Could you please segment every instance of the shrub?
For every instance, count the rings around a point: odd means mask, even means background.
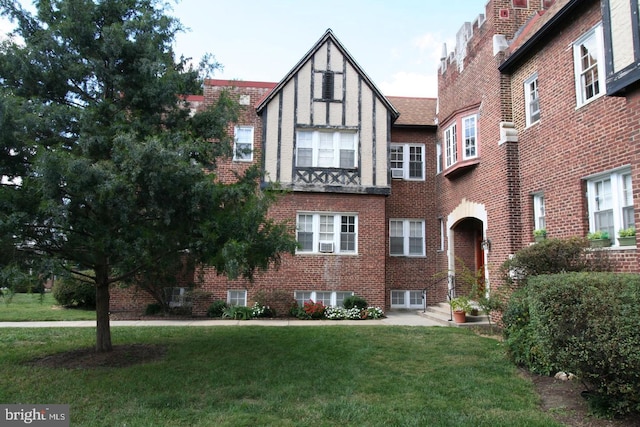
[[[157,303],[151,303],[146,306],[145,313],[145,315],[152,316],[152,315],[156,315],[162,312],[163,308],[161,304]]]
[[[368,306],[368,305],[367,301],[363,298],[359,296],[355,295],[354,295],[344,299],[343,304],[343,306],[347,309],[355,308],[359,308],[361,310],[365,310]]]
[[[304,307],[300,307],[296,302],[296,304],[291,306],[289,311],[289,315],[296,318],[303,319],[310,319],[310,316],[307,315],[303,308]]]
[[[512,297],[502,319],[505,325],[505,341],[512,358],[536,372],[549,374],[560,370],[573,373],[592,389],[591,393],[597,397],[589,401],[614,414],[624,414],[640,411],[640,313],[637,308],[640,304],[640,275],[604,273],[568,273],[531,278],[527,286]]]
[[[211,318],[219,318],[223,316],[224,312],[228,307],[226,301],[222,300],[215,300],[209,307],[207,311],[207,316]]]
[[[65,307],[72,307],[94,309],[96,304],[96,293],[94,285],[82,281],[71,276],[66,276],[57,281],[53,288],[53,296],[59,304]]]
[[[252,307],[252,317],[255,318],[269,318],[274,317],[274,314],[270,307],[261,304],[256,301]]]
[[[609,252],[605,250],[594,250],[587,239],[574,237],[569,239],[547,239],[534,245],[529,246],[517,251],[513,258],[505,262],[501,267],[501,273],[505,282],[524,287],[530,277],[545,274],[554,274],[566,272],[579,272],[584,271],[601,272],[612,271],[612,262],[609,256]]]
[[[325,313],[326,307],[322,302],[315,302],[311,300],[305,302],[303,308],[304,312],[312,319],[319,319],[323,318]]]

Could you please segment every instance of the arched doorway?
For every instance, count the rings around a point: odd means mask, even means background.
[[[447,216],[448,246],[448,267],[450,276],[454,278],[449,284],[449,289],[459,295],[469,294],[472,289],[472,285],[475,281],[480,286],[478,291],[488,292],[489,284],[487,266],[487,242],[486,238],[487,222],[487,213],[484,205],[464,200]]]
[[[454,243],[455,259],[455,290],[457,295],[469,295],[472,291],[481,292],[484,290],[485,278],[484,270],[485,262],[485,254],[483,246],[483,231],[482,227],[483,223],[479,219],[467,217],[463,219],[455,224],[452,230]],[[478,286],[474,290],[474,285]]]

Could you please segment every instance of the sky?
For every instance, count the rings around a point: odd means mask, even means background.
[[[212,54],[223,67],[210,77],[218,79],[279,82],[317,42],[327,29],[331,29],[350,54],[385,96],[437,97],[437,71],[444,43],[449,53],[454,49],[456,33],[466,21],[473,22],[480,13],[484,14],[487,0],[325,0],[321,1],[301,0],[179,0],[167,0],[174,10],[169,13],[179,19],[188,31],[177,35],[175,49],[177,54],[192,58],[196,64],[205,53]],[[0,34],[8,31],[7,23],[0,22]],[[19,0],[26,6],[31,4],[31,0]]]
[[[484,14],[487,0],[325,0],[321,1],[299,0],[183,0],[174,7],[173,13],[190,31],[177,37],[176,52],[199,60],[205,52],[212,54],[223,67],[212,78],[257,81],[279,82],[313,46],[329,28],[379,89],[387,96],[437,97],[437,70],[445,42],[449,53],[454,49],[456,33],[466,21],[473,22],[480,13]]]

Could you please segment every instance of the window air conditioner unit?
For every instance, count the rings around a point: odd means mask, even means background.
[[[392,169],[391,172],[392,178],[396,179],[400,179],[404,177],[403,169]]]
[[[320,242],[319,245],[319,252],[324,253],[333,253],[334,251],[334,243],[332,242]]]

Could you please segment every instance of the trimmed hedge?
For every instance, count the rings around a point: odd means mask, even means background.
[[[621,415],[640,411],[640,309],[640,275],[607,273],[568,273],[530,277],[527,286],[513,294],[503,315],[505,342],[513,360],[534,372],[545,374],[551,374],[559,371],[572,372],[591,388],[590,393],[593,398],[590,402],[597,411]]]
[[[566,239],[547,239],[519,250],[512,258],[503,263],[501,267],[501,274],[506,283],[511,283],[513,287],[525,286],[529,277],[545,274],[555,274],[569,272],[609,272],[613,270],[613,265],[608,251],[592,249],[588,240],[584,238],[574,237]]]
[[[59,304],[65,307],[75,307],[80,308],[95,309],[96,303],[96,291],[93,285],[79,280],[72,277],[63,277],[54,284],[53,291],[53,296]]]

